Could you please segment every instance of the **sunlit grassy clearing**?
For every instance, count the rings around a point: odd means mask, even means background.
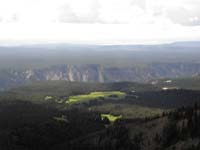
[[[52,96],[47,96],[43,99],[48,100],[49,100],[53,98]]]
[[[65,102],[68,103],[73,103],[85,101],[95,99],[102,97],[108,97],[113,95],[114,96],[122,97],[126,95],[125,94],[124,92],[116,91],[109,91],[107,92],[92,92],[89,94],[80,95],[72,96],[69,97],[68,101]]]
[[[107,118],[110,122],[113,122],[117,120],[118,119],[122,118],[122,116],[121,115],[117,116],[116,116],[109,114],[101,114],[101,119]]]
[[[123,116],[123,118],[128,119],[139,118],[152,117],[157,115],[161,115],[163,111],[167,111],[169,110],[164,110],[157,108],[151,108],[143,106],[135,105],[121,103],[115,104],[111,103],[107,103],[102,105],[91,106],[90,109],[92,111],[98,112],[102,114],[108,112],[111,114],[117,115],[119,114]]]

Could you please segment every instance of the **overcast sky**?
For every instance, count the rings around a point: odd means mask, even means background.
[[[6,44],[13,43],[49,42],[85,43],[90,44],[118,44],[159,43],[186,40],[200,40],[200,0],[0,0],[0,43]]]

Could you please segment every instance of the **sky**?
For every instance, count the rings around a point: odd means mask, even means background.
[[[200,0],[0,0],[0,44],[46,43],[47,42],[52,43],[63,42],[67,43],[106,44],[148,44],[163,43],[177,41],[183,41],[200,40]]]

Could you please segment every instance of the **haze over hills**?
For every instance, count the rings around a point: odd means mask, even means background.
[[[0,47],[0,82],[1,84],[0,89],[3,90],[30,82],[34,81],[57,80],[88,82],[113,82],[128,81],[147,82],[153,79],[164,78],[190,77],[200,74],[200,42],[177,42],[172,44],[150,45],[87,45],[65,44],[43,44]]]

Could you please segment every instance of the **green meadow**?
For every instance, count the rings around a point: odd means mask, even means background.
[[[140,118],[151,117],[155,116],[162,115],[163,111],[170,111],[166,109],[165,110],[157,108],[154,108],[142,106],[130,104],[122,103],[124,102],[112,103],[106,103],[105,101],[105,103],[101,105],[91,106],[89,109],[94,112],[98,112],[102,114],[111,114],[115,116],[117,116],[122,115],[124,120],[125,119]]]
[[[114,122],[118,119],[122,118],[122,115],[116,116],[109,114],[101,114],[101,119],[104,120],[102,119],[107,118],[110,122]]]
[[[92,92],[88,94],[78,95],[74,96],[70,96],[68,100],[67,99],[66,103],[71,104],[75,103],[84,102],[90,100],[98,99],[99,98],[115,97],[120,98],[125,96],[126,94],[124,92],[116,91],[107,91],[105,92]]]

